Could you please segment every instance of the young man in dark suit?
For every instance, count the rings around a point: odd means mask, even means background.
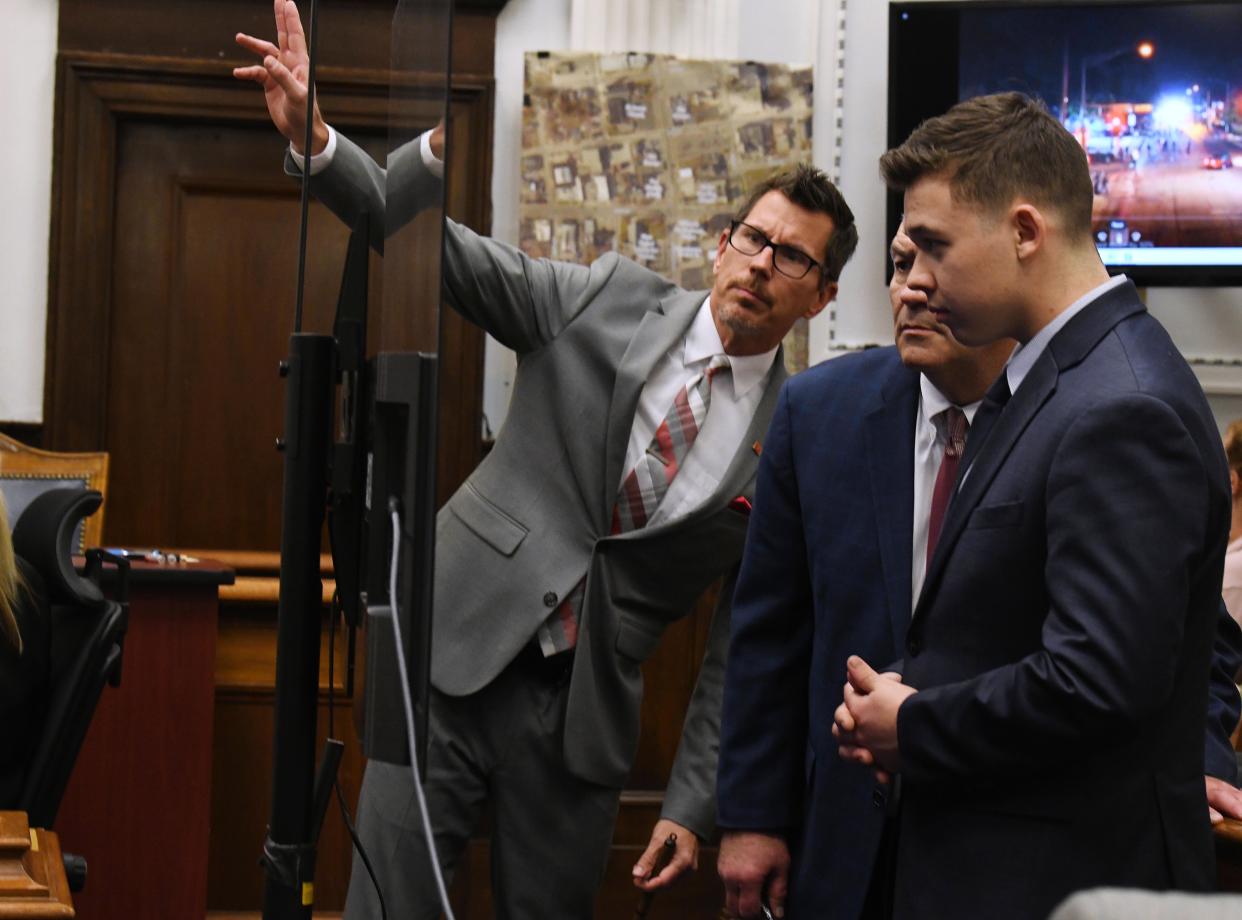
[[[1067,893],[1097,885],[1208,890],[1215,880],[1204,784],[1203,724],[1229,519],[1228,472],[1214,421],[1194,373],[1126,278],[1108,278],[1091,236],[1092,189],[1082,148],[1042,106],[1018,93],[972,99],[925,123],[880,161],[886,182],[905,193],[905,227],[916,248],[907,284],[926,294],[929,310],[964,344],[981,345],[1008,337],[1020,343],[977,415],[904,644],[903,681],[886,679],[861,657],[852,657],[835,727],[843,756],[902,777],[893,895],[895,917],[1044,917]]]
[[[951,460],[946,414],[955,406],[972,422],[984,394],[1000,372],[1015,343],[1003,340],[978,348],[963,347],[929,310],[926,292],[906,284],[917,248],[900,230],[891,244],[893,271],[890,292],[896,347],[869,350],[824,363],[788,381],[767,435],[745,555],[733,606],[733,636],[727,673],[718,783],[719,823],[725,828],[719,861],[730,908],[743,917],[757,916],[763,898],[778,916],[838,920],[889,916],[889,877],[875,869],[878,855],[891,856],[895,822],[891,786],[877,782],[868,768],[840,760],[830,731],[833,710],[842,700],[840,677],[851,653],[885,664],[899,659],[912,607],[925,575],[936,483]],[[1208,801],[1232,816],[1242,813],[1229,734],[1239,715],[1239,700],[1230,675],[1242,657],[1242,635],[1224,612],[1220,613],[1206,745]]]

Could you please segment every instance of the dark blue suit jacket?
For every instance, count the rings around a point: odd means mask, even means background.
[[[1129,282],[1098,297],[1054,336],[977,450],[951,506],[907,635],[904,679],[920,691],[903,705],[897,720],[903,784],[897,865],[896,917],[1044,917],[1072,891],[1097,886],[1211,889],[1216,876],[1204,788],[1204,718],[1230,516],[1229,477],[1221,440],[1200,385],[1161,325],[1147,313]]]
[[[885,815],[887,789],[876,785],[869,770],[839,760],[831,730],[833,712],[840,702],[847,656],[858,653],[878,666],[901,660],[910,617],[913,510],[913,437],[919,394],[918,375],[902,366],[894,347],[865,351],[821,364],[787,381],[765,441],[753,511],[733,608],[733,635],[726,681],[718,783],[719,825],[724,828],[765,830],[785,834],[795,854],[788,917],[857,919],[867,888]],[[1240,710],[1232,676],[1242,659],[1242,635],[1222,608],[1208,737],[1209,772],[1233,781],[1236,767],[1228,738]]]

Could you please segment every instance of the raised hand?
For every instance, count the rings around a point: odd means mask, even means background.
[[[309,78],[309,60],[305,35],[296,4],[291,0],[273,0],[278,44],[239,32],[235,38],[237,45],[261,57],[261,64],[235,68],[233,73],[236,78],[255,82],[263,87],[269,114],[278,131],[291,142],[295,151],[301,153],[305,142],[307,97]],[[316,101],[313,117],[311,153],[321,153],[328,141],[328,130]]]

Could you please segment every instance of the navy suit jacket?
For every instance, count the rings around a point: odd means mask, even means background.
[[[1203,784],[1205,715],[1230,513],[1228,470],[1219,435],[1200,385],[1168,336],[1127,283],[1102,294],[1057,332],[977,450],[948,512],[906,639],[905,681],[921,691],[903,704],[897,721],[903,783],[896,876],[896,917],[1044,917],[1072,891],[1097,886],[1209,889],[1215,885],[1214,855]]]
[[[846,657],[857,653],[879,667],[901,659],[912,607],[913,441],[919,394],[918,375],[901,364],[895,348],[886,347],[830,360],[786,382],[764,445],[752,517],[733,607],[732,639],[726,680],[718,781],[719,825],[724,828],[762,830],[784,834],[794,854],[788,917],[853,920],[860,914],[883,825],[889,789],[876,785],[869,770],[840,760],[831,731],[833,712],[841,701]],[[1242,659],[1242,634],[1221,607],[1208,737],[1208,771],[1233,782],[1236,766],[1228,738],[1240,710],[1232,676]]]

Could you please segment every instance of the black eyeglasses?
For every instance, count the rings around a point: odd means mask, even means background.
[[[774,253],[773,260],[774,268],[782,274],[793,279],[802,279],[814,268],[822,269],[821,265],[803,252],[791,246],[775,243],[759,230],[751,225],[742,221],[734,220],[731,224],[731,229],[728,241],[733,248],[745,255],[752,256],[758,255],[766,248],[771,247]]]

